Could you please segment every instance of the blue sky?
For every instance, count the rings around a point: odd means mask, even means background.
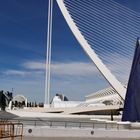
[[[44,101],[45,71],[46,40],[47,38],[47,24],[48,0],[1,0],[0,3],[0,66],[0,89],[5,91],[10,90],[8,91],[14,90],[14,95],[18,94],[22,94],[29,98],[29,100],[34,101]],[[62,15],[55,1],[54,0],[53,17],[53,28],[52,51],[52,61],[51,84],[51,97],[57,93],[61,93],[66,95],[69,99],[74,100],[84,100],[84,96],[106,87],[109,86],[90,60],[86,55],[75,38],[71,32]],[[140,1],[138,0],[114,0],[117,2],[139,13],[140,13],[140,7],[139,9]]]

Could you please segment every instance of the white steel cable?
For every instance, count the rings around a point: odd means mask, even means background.
[[[123,49],[120,49],[121,53],[127,54],[129,54],[127,51],[129,50],[125,51],[127,50],[125,48],[123,52]],[[131,53],[133,49],[133,48],[134,47],[129,47],[132,48]],[[89,32],[85,32],[88,34],[90,31],[89,29]],[[90,36],[94,35],[92,34],[88,35]],[[81,14],[83,14],[82,11]],[[78,17],[81,18],[81,16]],[[130,36],[132,34],[131,32]],[[95,48],[94,48],[95,50],[97,49]],[[89,27],[88,25],[87,28]],[[93,40],[92,37],[91,39]],[[126,53],[124,52],[126,51]],[[77,2],[77,1],[76,0],[76,2]],[[73,11],[74,13],[74,10]],[[80,10],[79,9],[79,11],[80,11]],[[83,12],[84,12],[84,11],[83,10]],[[80,20],[80,22],[81,22],[81,21]],[[82,26],[82,25],[81,24],[81,26]],[[79,27],[80,27],[80,26],[79,25]],[[93,28],[92,27],[92,29],[93,29]],[[115,31],[114,30],[114,32],[115,32]],[[84,35],[85,35],[85,34],[84,33]],[[88,38],[89,40],[89,37]],[[119,39],[120,39],[120,38],[119,37]],[[125,37],[125,39],[126,39],[126,38]],[[124,43],[124,42],[123,41],[123,43]],[[90,44],[91,44],[91,43],[90,42]],[[127,43],[126,42],[126,44],[127,44]],[[94,45],[94,44],[93,43],[93,45]],[[105,49],[105,48],[104,47],[104,49]]]
[[[113,15],[114,13],[114,16],[118,16],[122,18],[124,18],[124,15],[126,19],[132,23],[129,24],[134,23],[131,25],[136,24],[139,25],[137,24],[139,23],[135,22],[137,17],[137,19],[140,18],[140,13],[137,13],[133,14],[135,13],[131,12],[130,13],[131,9],[125,10],[125,8],[120,8],[122,7],[115,8],[117,7],[116,3],[113,8],[112,5],[113,7],[113,2],[112,4],[113,0],[109,5],[109,2],[111,1],[105,1],[105,0],[100,2],[100,0],[96,1],[95,0],[90,3],[86,3],[90,1],[88,0],[89,1],[84,1],[84,4],[81,4],[81,1],[77,0],[75,1],[71,4],[70,2],[68,3],[70,6],[74,6],[75,4],[76,3],[77,3],[76,7],[80,6],[80,8],[83,7],[84,11],[83,9],[83,13],[87,8],[88,6],[90,9],[89,13],[90,12],[94,10],[92,9],[96,10],[94,9],[98,10],[102,10],[99,12],[106,12],[104,13],[105,15],[108,11],[108,14],[112,14]],[[130,19],[134,18],[134,20],[133,21]],[[66,0],[65,3],[67,2]],[[121,15],[120,13],[121,10]],[[114,18],[113,16],[112,18]],[[102,7],[104,8],[101,8]]]
[[[107,80],[110,84],[117,92],[120,97],[120,98],[124,99],[125,94],[123,94],[127,91],[126,90],[122,84],[116,79],[114,75],[113,76],[109,69],[107,69],[107,68],[102,62],[94,51],[90,46],[87,41],[78,29],[75,23],[72,19],[66,8],[63,0],[57,0],[57,2],[63,15],[67,22],[70,28],[81,45],[81,46],[84,50],[94,63],[97,67],[98,69],[101,73]]]
[[[87,28],[89,28],[88,26]],[[81,22],[82,24],[82,21]],[[86,24],[86,23],[85,22],[85,24]],[[84,26],[84,25],[83,24],[83,26]],[[91,30],[92,30],[92,29],[91,28]],[[127,39],[127,38],[126,37],[126,39]],[[114,39],[114,41],[115,41],[115,40]],[[130,40],[129,41],[130,43]],[[134,42],[133,41],[133,43],[134,43]],[[131,48],[131,47],[130,46],[130,48]]]
[[[92,11],[93,10],[92,8],[91,11],[89,11],[86,9],[84,8],[86,8],[85,6],[82,10],[81,7],[79,10],[77,6],[74,6],[74,4],[70,7],[73,7],[72,12],[73,14],[75,12],[77,15],[79,13],[80,14],[79,18],[81,18],[81,17],[85,12],[85,16],[84,14],[83,18],[84,16],[83,21],[85,17],[89,16],[87,15],[91,16],[92,15],[90,14],[95,15],[94,18],[98,17],[100,15],[102,15],[102,18],[104,14],[104,19],[106,22],[107,20],[106,25],[108,21],[112,21],[113,24],[116,19],[112,16],[108,16],[110,15],[105,16],[106,13],[101,11],[103,11],[103,9],[100,9],[100,11],[98,11],[99,7],[97,10],[97,8]],[[138,27],[140,23],[136,26],[135,31],[133,28],[137,22],[135,22],[135,24],[130,25],[132,22],[132,20],[130,20],[128,25],[125,27],[127,29],[126,32],[128,29],[134,31],[131,33],[135,32],[136,28]],[[125,23],[120,20],[119,22],[117,21],[116,20],[117,24],[115,24],[116,26],[120,25],[118,29],[120,29],[122,25],[122,24],[119,23]],[[88,21],[90,18],[91,17],[88,17]],[[138,21],[138,20],[133,19],[133,20]],[[97,19],[100,20],[99,18]],[[127,28],[130,27],[132,28]],[[70,13],[71,15],[71,12]],[[123,21],[123,18],[122,19]],[[127,20],[128,22],[128,19]],[[122,31],[123,33],[123,30]]]
[[[88,5],[88,7],[92,5],[93,7],[93,3],[96,4],[100,3],[99,4],[100,7],[100,5],[105,6],[102,8],[105,8],[106,5],[109,10],[110,8],[113,13],[113,11],[118,12],[118,8],[120,12],[121,9],[121,13],[124,14],[128,13],[129,16],[127,17],[133,16],[131,17],[136,16],[138,18],[140,18],[140,13],[133,10],[114,1],[115,0],[81,0],[83,1],[79,0],[74,1],[76,0],[64,0],[64,3],[67,4],[72,4],[72,5],[77,2],[80,6]],[[84,2],[84,5],[83,4]]]

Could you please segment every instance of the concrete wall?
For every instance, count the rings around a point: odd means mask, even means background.
[[[60,128],[62,127],[56,128],[40,127],[33,127],[29,126],[31,127],[25,127],[24,130],[24,134],[25,136],[40,137],[53,137],[51,136],[56,137],[86,137],[84,138],[89,137],[98,137],[102,138],[100,137],[117,138],[140,138],[140,130],[115,130],[111,129],[107,130],[103,129],[90,129],[84,128],[86,129],[72,128]],[[30,134],[29,131],[30,131],[32,130],[32,131]]]

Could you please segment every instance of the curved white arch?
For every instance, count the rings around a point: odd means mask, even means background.
[[[22,95],[15,95],[17,96],[13,97],[12,101],[19,100],[26,101],[28,99]]]
[[[81,33],[75,24],[68,11],[66,8],[64,3],[63,0],[56,0],[61,11],[66,21],[74,35],[88,56],[89,56],[96,66],[101,73],[109,83],[116,91],[121,98],[124,99],[125,99],[126,88],[122,85],[110,71],[103,63],[101,60],[90,46]]]

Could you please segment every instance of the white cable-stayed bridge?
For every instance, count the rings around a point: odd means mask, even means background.
[[[110,1],[106,0],[105,1],[99,0],[98,1],[94,0],[82,0],[84,1],[78,0],[57,0],[58,5],[65,19],[73,33],[76,38],[88,56],[89,56],[100,72],[105,78],[123,101],[125,98],[126,88],[123,84],[127,84],[131,67],[132,62],[135,48],[136,40],[139,35],[140,31],[140,13],[132,10],[118,3],[113,0]],[[50,93],[49,93],[46,93],[48,98]],[[49,83],[50,81],[46,82]]]

